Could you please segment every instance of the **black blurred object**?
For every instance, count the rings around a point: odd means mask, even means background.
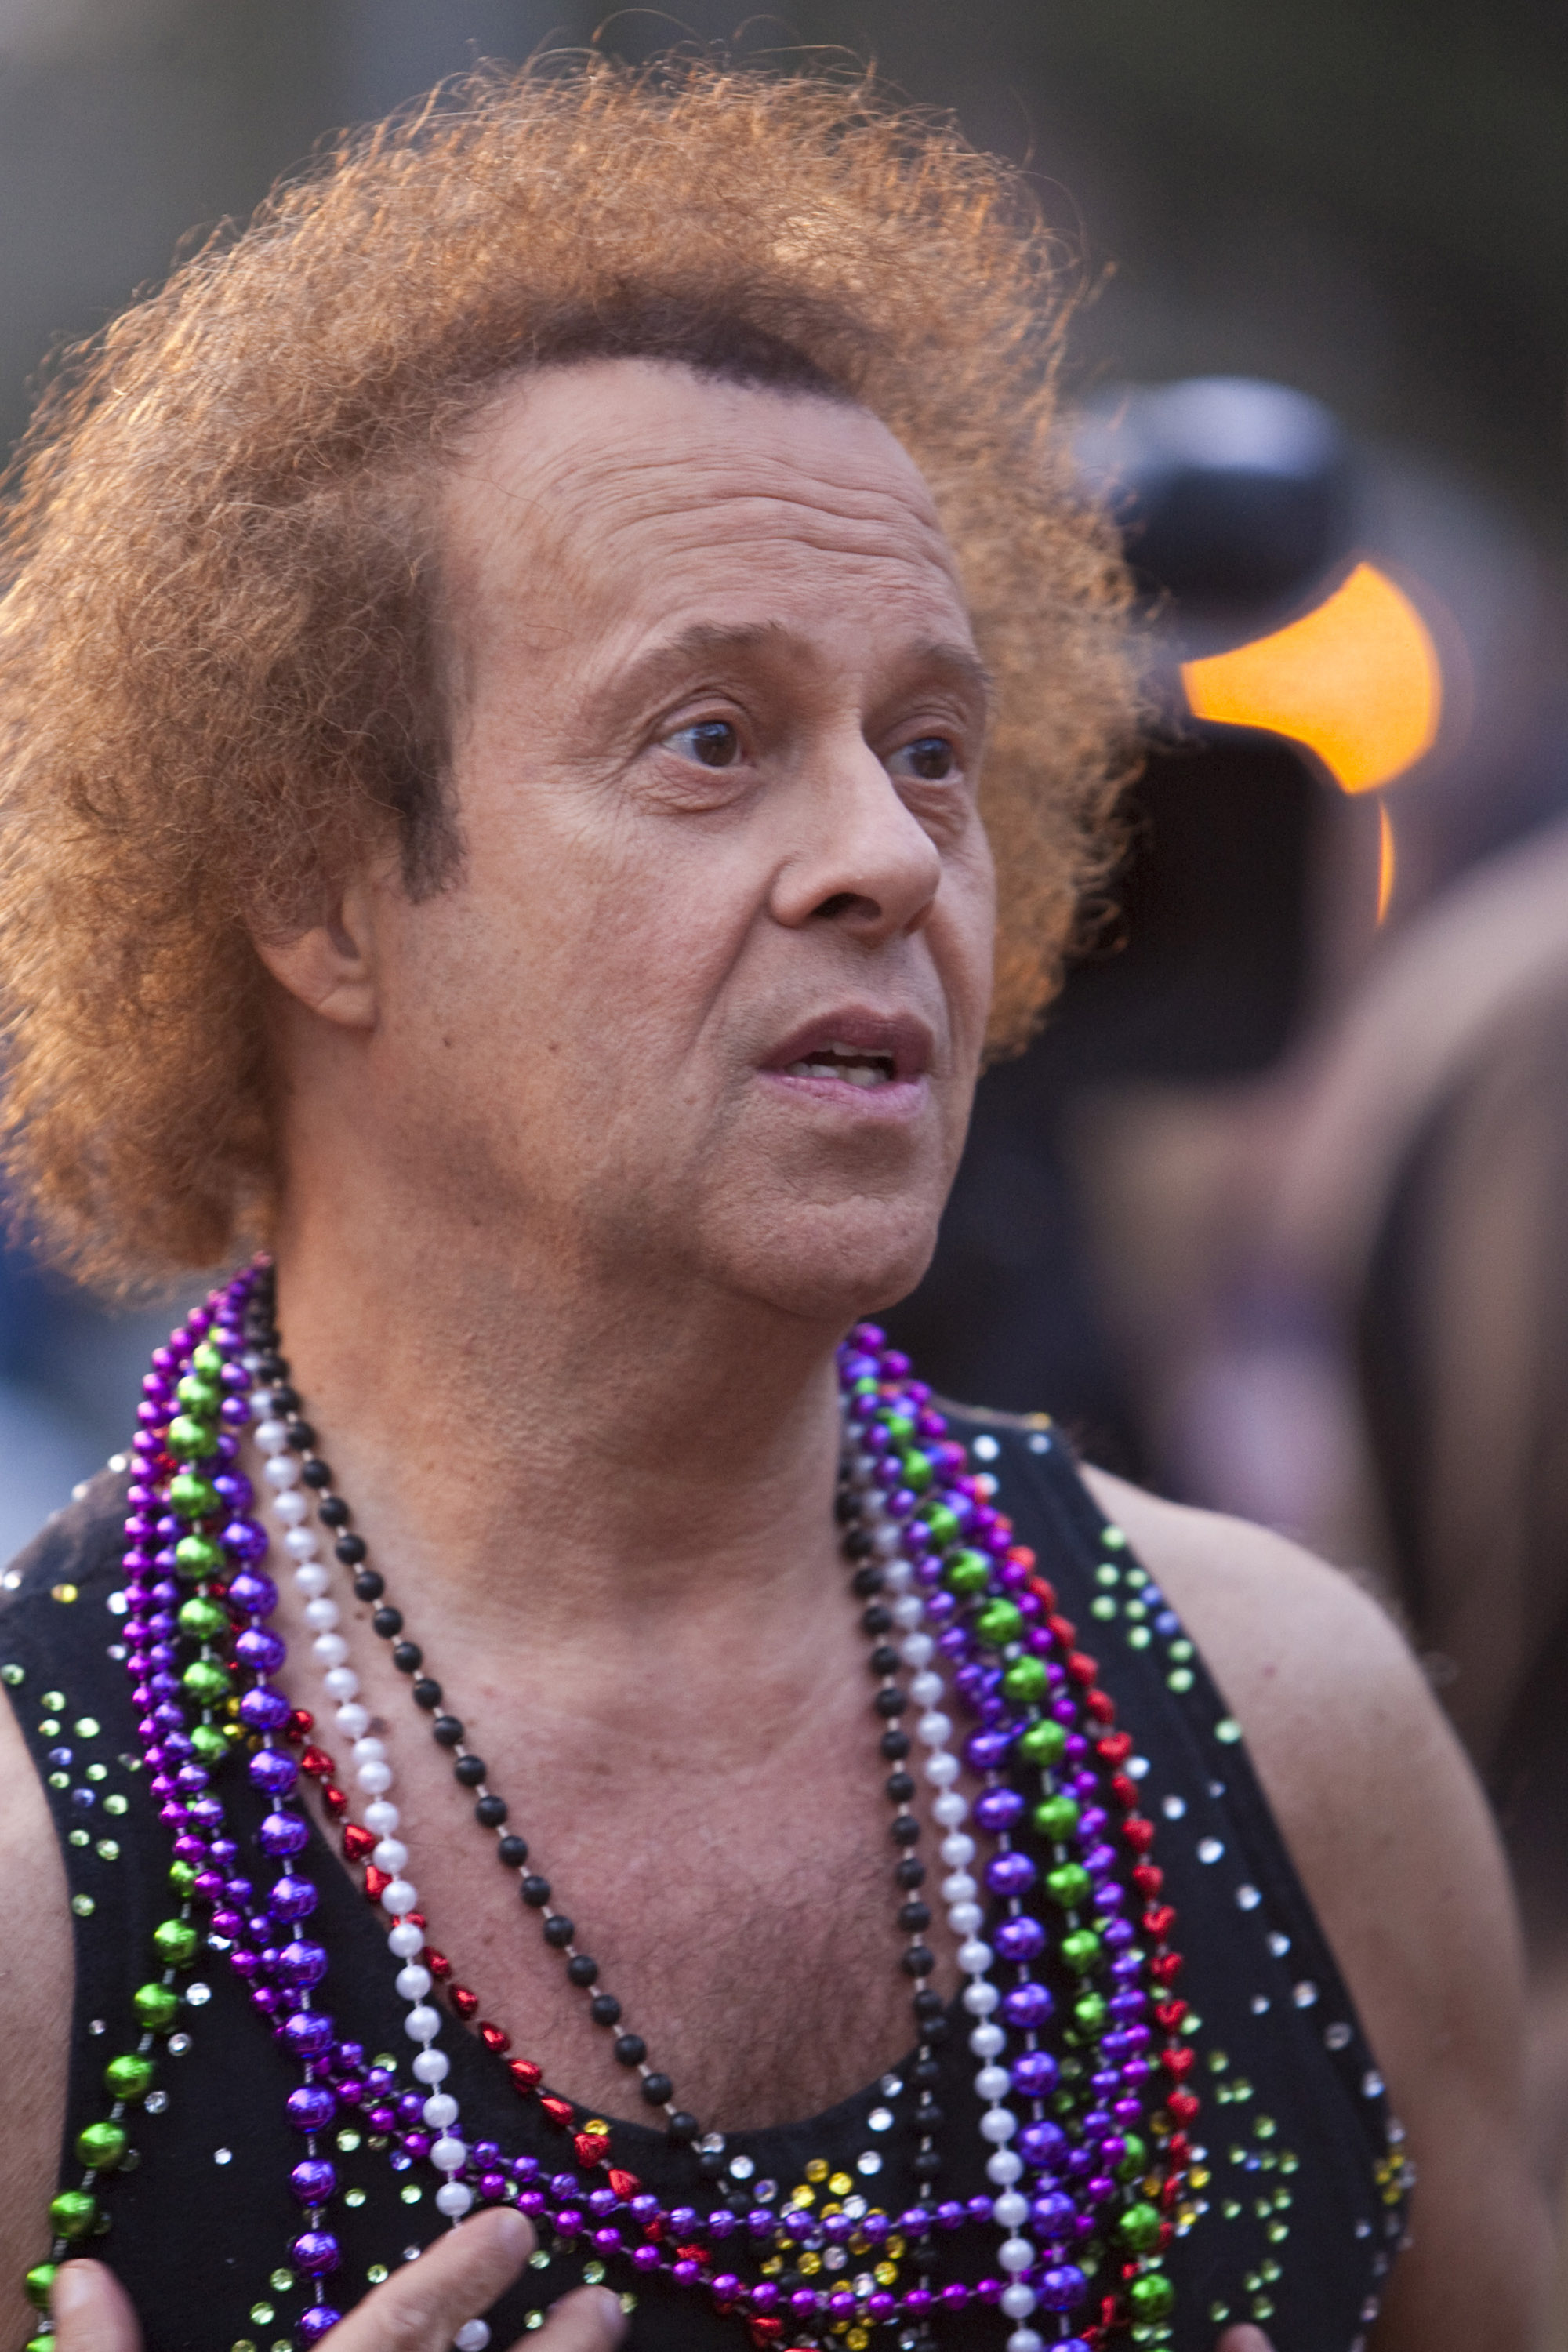
[[[1291,1042],[1304,1008],[1310,950],[1308,904],[1314,824],[1323,788],[1282,739],[1227,731],[1156,746],[1127,806],[1129,852],[1113,890],[1118,910],[1107,941],[1074,968],[1041,1035],[1023,1056],[986,1075],[932,1266],[918,1290],[885,1320],[942,1393],[1009,1410],[1049,1410],[1103,1465],[1141,1479],[1154,1474],[1094,1286],[1066,1128],[1084,1090],[1134,1079],[1200,1084],[1258,1074]],[[1079,446],[1085,478],[1118,520],[1145,593],[1158,610],[1156,649],[1172,661],[1191,646],[1245,642],[1303,604],[1349,552],[1353,504],[1351,463],[1338,424],[1319,404],[1279,386],[1225,377],[1109,394],[1085,420]]]
[[[1237,642],[1259,632],[1262,613],[1306,596],[1349,546],[1352,510],[1352,467],[1347,441],[1333,415],[1318,402],[1284,386],[1241,378],[1214,377],[1111,392],[1086,414],[1075,441],[1083,478],[1118,521],[1134,573],[1150,602],[1167,605],[1179,628],[1185,623],[1234,619]]]

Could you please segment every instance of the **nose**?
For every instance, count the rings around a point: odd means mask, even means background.
[[[920,929],[929,918],[942,877],[942,859],[937,845],[908,808],[883,764],[862,738],[816,761],[799,793],[790,795],[797,833],[775,876],[770,906],[775,919],[792,929],[826,922],[871,947]]]

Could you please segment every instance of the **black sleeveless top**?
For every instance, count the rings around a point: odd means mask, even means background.
[[[1373,2057],[1227,1711],[1175,1616],[1087,1492],[1059,1433],[1047,1423],[957,1412],[952,1423],[1081,1630],[1136,1751],[1129,1766],[1152,1820],[1194,2018],[1196,2159],[1169,2256],[1175,2352],[1209,2352],[1224,2323],[1254,2320],[1283,2352],[1353,2352],[1363,2341],[1401,2237],[1407,2170]],[[80,2184],[76,2135],[106,2113],[105,2062],[137,2046],[132,1993],[153,1974],[152,1930],[170,1911],[168,1837],[141,1774],[119,1624],[123,1466],[114,1463],[49,1524],[2,1580],[0,1673],[47,1791],[71,1893],[76,1960],[68,2107],[59,2186]],[[133,2116],[136,2164],[106,2181],[108,2231],[88,2249],[115,2267],[142,2315],[148,2352],[299,2352],[292,2326],[310,2297],[286,2253],[300,2221],[286,2179],[301,2149],[283,2114],[298,2073],[218,1952],[203,1952],[184,1982],[183,2012],[160,2061],[159,2088]],[[795,2189],[816,2183],[897,2215],[917,2190],[894,2116],[899,2084],[887,2076],[812,2120],[727,2137],[726,2159],[749,2199],[786,2210]],[[342,2309],[443,2229],[426,2170],[379,2147],[352,2113],[341,2117],[334,2153],[343,2190],[331,2210],[343,2259],[327,2291]],[[310,1873],[322,1892],[311,1928],[332,1951],[331,2004],[339,2033],[395,2063],[406,2091],[410,2053],[378,1918],[317,1835]],[[441,2030],[468,2138],[537,2155],[547,2176],[571,2164],[570,2143],[477,2038],[449,2020]],[[605,2283],[635,2296],[631,2352],[748,2352],[747,2329],[699,2297],[615,2264]],[[985,2191],[972,2057],[960,2012],[944,2044],[945,2198]],[[579,2242],[540,2244],[520,2283],[489,2315],[499,2352],[554,2297],[602,2272]],[[616,2125],[621,2158],[668,2206],[689,2192],[691,2158],[651,2128]],[[1013,2322],[974,2299],[932,2320],[937,2343],[963,2352],[1000,2352]],[[968,2229],[938,2244],[937,2281],[981,2277],[994,2233]],[[263,1803],[236,1779],[226,1798],[237,1838],[253,1832]],[[38,2181],[37,2260],[48,2254],[50,2182]]]

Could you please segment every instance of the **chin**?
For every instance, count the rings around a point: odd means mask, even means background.
[[[766,1241],[745,1255],[751,1260],[742,1272],[742,1287],[788,1314],[838,1328],[891,1307],[915,1288],[930,1265],[937,1239],[938,1213],[923,1203],[880,1203],[861,1200],[814,1211],[786,1211]]]

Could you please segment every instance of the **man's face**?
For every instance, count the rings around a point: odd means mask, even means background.
[[[963,1140],[984,1035],[993,954],[994,875],[975,803],[986,696],[952,562],[921,475],[883,425],[854,406],[714,383],[671,365],[619,360],[546,373],[506,395],[476,432],[447,497],[443,539],[455,704],[454,789],[465,859],[457,886],[417,903],[377,887],[376,1100],[392,1106],[397,1153],[426,1194],[498,1241],[526,1226],[600,1270],[707,1282],[812,1317],[846,1318],[900,1297],[923,1271]]]

